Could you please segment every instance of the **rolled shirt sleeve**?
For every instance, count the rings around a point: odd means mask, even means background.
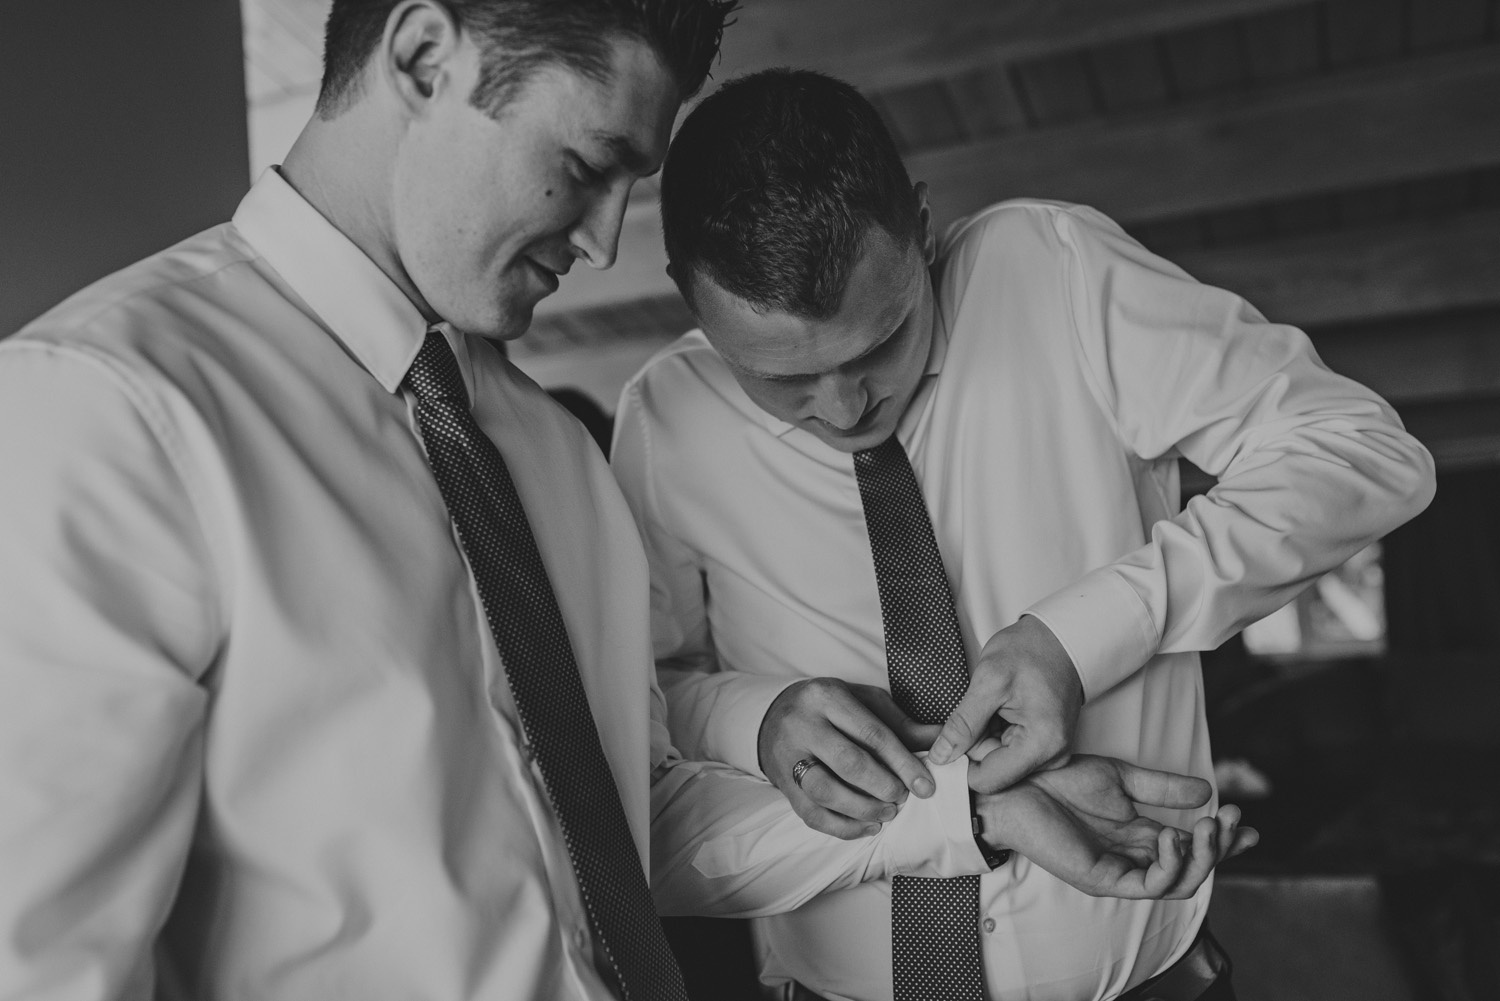
[[[1270,322],[1234,293],[1196,282],[1179,268],[1147,251],[1100,213],[1077,207],[1056,214],[1056,235],[1066,253],[1074,347],[1093,394],[1128,450],[1144,461],[1183,456],[1219,480],[1174,517],[1154,524],[1148,543],[1038,601],[1027,611],[1047,624],[1072,656],[1090,699],[1108,690],[1156,654],[1210,649],[1295,596],[1301,589],[1425,507],[1434,492],[1433,460],[1379,395],[1323,366],[1305,335],[1295,327]]]
[[[198,807],[206,697],[196,680],[213,658],[218,628],[202,535],[178,465],[180,451],[146,394],[103,356],[25,341],[0,348],[0,669],[0,995],[110,999],[151,993],[151,946],[166,918],[186,859]]]

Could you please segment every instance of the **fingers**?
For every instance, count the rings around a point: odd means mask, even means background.
[[[834,679],[809,679],[789,687],[773,702],[762,723],[757,746],[765,773],[795,805],[807,798],[806,813],[817,807],[862,823],[882,822],[894,816],[894,810],[886,807],[904,802],[910,786],[929,796],[935,788],[929,772],[883,721],[863,704],[844,682]],[[820,762],[823,778],[800,789],[792,779],[793,764],[804,758]],[[848,828],[842,824],[839,836],[847,836]]]
[[[1232,844],[1223,857],[1232,858],[1255,846],[1259,841],[1260,837],[1258,832],[1255,828],[1242,827],[1235,832]]]
[[[1163,896],[1168,899],[1182,899],[1192,896],[1206,879],[1220,859],[1219,846],[1220,822],[1214,817],[1202,817],[1193,825],[1188,859],[1172,886]]]
[[[880,831],[880,824],[853,819],[820,806],[800,790],[796,790],[789,798],[794,811],[808,827],[843,840],[853,840],[874,835]],[[814,772],[823,770],[814,768],[804,780],[804,784],[811,780]]]
[[[988,682],[988,675],[975,674],[966,693],[943,726],[932,747],[930,758],[935,764],[945,764],[966,753],[985,733],[990,721],[1002,704],[1000,693],[991,690],[993,685]]]
[[[884,691],[866,686],[850,686],[857,701],[836,707],[829,720],[857,745],[869,752],[862,760],[850,757],[848,770],[831,761],[835,771],[849,783],[889,802],[901,802],[907,789],[924,799],[935,793],[935,783],[928,769],[908,748],[908,743],[897,731],[905,729],[907,736],[920,735],[923,726],[910,719]],[[899,786],[892,788],[890,781],[892,773]],[[936,732],[936,725],[924,729]]]
[[[1219,830],[1218,841],[1220,862],[1238,855],[1257,844],[1259,840],[1259,833],[1253,828],[1239,828],[1241,816],[1239,807],[1229,804],[1221,808],[1218,815]]]
[[[1057,730],[1013,724],[1001,740],[1000,746],[985,756],[970,772],[970,786],[980,793],[993,793],[1009,788],[1032,774],[1058,764],[1065,764],[1068,755],[1066,738]]]
[[[1116,759],[1115,766],[1127,795],[1137,803],[1175,809],[1189,809],[1199,807],[1208,802],[1212,794],[1212,786],[1203,779],[1143,767]]]
[[[878,824],[890,821],[897,815],[898,807],[888,802],[873,798],[851,787],[825,765],[820,764],[806,771],[800,789],[814,805],[855,821]]]

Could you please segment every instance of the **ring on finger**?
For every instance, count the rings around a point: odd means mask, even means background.
[[[811,768],[820,763],[816,758],[804,758],[799,760],[792,766],[791,775],[793,782],[801,789],[803,781],[805,775]]]

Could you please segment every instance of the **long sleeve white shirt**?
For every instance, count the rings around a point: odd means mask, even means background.
[[[370,260],[270,170],[226,223],[87,288],[0,345],[0,998],[94,1001],[189,998],[604,1001],[591,935],[556,818],[527,745],[479,599],[424,453],[403,379],[428,329],[421,316]],[[480,424],[509,465],[559,602],[602,741],[642,862],[653,825],[657,884],[699,910],[775,908],[830,887],[900,872],[972,869],[977,853],[909,821],[858,845],[806,833],[768,782],[721,766],[680,762],[670,748],[651,671],[647,565],[632,519],[604,460],[579,425],[484,341],[447,330]],[[703,829],[777,838],[794,848],[743,886],[693,865]]]
[[[897,431],[920,481],[952,587],[971,665],[987,639],[1028,611],[1049,625],[1072,656],[1087,692],[1075,749],[1212,779],[1197,650],[1210,649],[1427,504],[1433,486],[1430,458],[1377,395],[1323,367],[1300,330],[1268,322],[1236,295],[1197,283],[1088,208],[1017,200],[986,210],[950,230],[933,271],[937,317],[928,369]],[[792,679],[817,675],[888,686],[878,589],[851,458],[755,407],[699,332],[666,347],[623,391],[612,461],[645,537],[653,579],[653,639],[675,744],[685,754],[756,770],[756,737],[766,707]],[[1019,857],[981,880],[986,988],[996,1001],[1079,1001],[1110,997],[1159,971],[1188,947],[1202,919],[1212,884],[1187,901],[1139,902],[1087,897]],[[870,1001],[891,997],[888,883],[876,880],[823,894],[795,911],[756,922],[766,981],[798,981],[826,997]],[[710,839],[702,850],[728,873],[765,864],[785,849],[779,840]],[[1185,457],[1220,479],[1211,492],[1180,508],[1177,458]],[[923,823],[966,823],[912,801]],[[1162,811],[1159,819],[1188,827],[1194,815]]]

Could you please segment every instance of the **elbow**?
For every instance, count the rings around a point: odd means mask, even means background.
[[[1402,462],[1396,475],[1391,477],[1389,483],[1389,497],[1390,523],[1386,530],[1390,531],[1409,521],[1427,508],[1434,498],[1436,490],[1435,463],[1428,449],[1415,439],[1408,436]]]

